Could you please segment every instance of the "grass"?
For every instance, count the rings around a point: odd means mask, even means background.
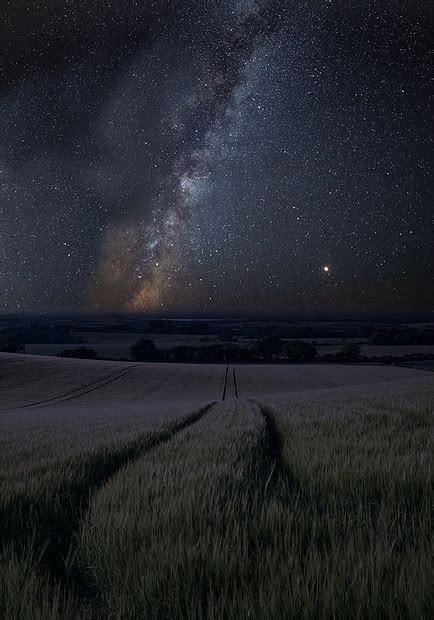
[[[246,542],[245,535],[252,506],[249,492],[255,489],[267,441],[265,421],[258,407],[237,401],[217,405],[193,427],[187,428],[170,443],[162,446],[124,470],[94,497],[82,533],[79,549],[80,560],[90,579],[95,583],[100,596],[101,613],[119,617],[217,617],[222,606],[229,597],[236,597],[236,592],[248,578],[250,570],[242,550]]]
[[[419,409],[412,419],[410,411],[387,411],[377,406],[349,406],[336,400],[316,411],[311,407],[294,408],[290,415],[265,407],[264,411],[272,420],[282,441],[278,459],[278,473],[271,497],[253,527],[267,540],[267,552],[262,563],[256,617],[281,617],[279,610],[290,609],[292,617],[431,618],[430,595],[430,474],[427,464],[430,418],[428,408]]]
[[[71,563],[82,516],[87,507],[90,495],[118,471],[158,444],[166,442],[188,425],[193,424],[203,416],[211,405],[208,405],[187,415],[178,415],[174,420],[168,421],[156,416],[152,419],[154,428],[126,442],[113,442],[90,451],[83,450],[64,457],[60,445],[57,456],[38,470],[36,475],[31,462],[29,470],[30,478],[26,486],[12,484],[7,477],[2,480],[0,499],[0,515],[2,526],[0,534],[0,608],[10,610],[7,616],[24,617],[26,609],[45,617],[44,609],[51,604],[58,614],[58,606],[62,604],[62,614],[69,607],[68,594],[63,588],[76,569]],[[24,575],[30,575],[30,579],[23,580]]]
[[[408,380],[334,388],[332,375],[321,373],[322,389],[312,389],[310,371],[296,380],[306,382],[306,390],[283,391],[284,377],[265,374],[265,382],[280,388],[264,397],[258,370],[241,369],[237,373],[242,399],[230,398],[205,409],[193,408],[181,401],[164,413],[119,415],[94,412],[95,419],[81,412],[75,420],[56,410],[5,415],[4,464],[0,496],[3,539],[0,554],[0,607],[5,618],[168,618],[216,619],[231,618],[429,618],[433,616],[430,578],[431,556],[430,506],[431,502],[430,438],[434,381],[408,370]],[[31,439],[23,435],[19,415],[36,433]],[[248,400],[248,385],[258,383]],[[222,381],[213,380],[220,391]]]

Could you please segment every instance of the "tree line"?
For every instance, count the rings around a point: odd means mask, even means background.
[[[143,338],[130,347],[129,357],[133,361],[161,361],[184,362],[252,362],[256,361],[271,362],[278,360],[296,362],[314,362],[318,357],[318,350],[313,344],[300,340],[286,342],[275,336],[268,336],[260,339],[250,348],[230,343],[221,344],[215,343],[198,347],[186,345],[181,345],[168,349],[159,349],[151,339]],[[348,361],[357,361],[360,357],[361,351],[358,345],[350,344],[343,347],[339,353],[333,358]]]

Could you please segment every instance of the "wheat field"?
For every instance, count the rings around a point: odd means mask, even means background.
[[[381,366],[254,366],[143,364],[56,359],[0,354],[0,519],[0,606],[2,618],[194,618],[429,618],[433,615],[430,581],[430,514],[431,496],[430,441],[434,396],[434,378],[428,372]]]

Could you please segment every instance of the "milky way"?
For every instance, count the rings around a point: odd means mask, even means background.
[[[269,37],[275,27],[269,8],[271,3],[243,2],[234,7],[231,20],[215,32],[211,45],[207,44],[205,50],[196,47],[194,62],[199,65],[200,73],[188,94],[186,106],[176,110],[168,122],[181,146],[167,175],[162,181],[151,209],[151,220],[145,223],[138,218],[110,232],[104,243],[101,269],[92,292],[98,306],[107,307],[111,304],[136,310],[158,310],[165,307],[166,298],[171,296],[171,289],[176,287],[180,271],[184,270],[191,242],[191,229],[195,226],[194,211],[200,202],[219,160],[225,160],[237,111],[237,92],[248,88],[248,67],[260,37]],[[189,264],[191,278],[193,273]]]
[[[9,10],[2,103],[5,143],[1,156],[3,183],[2,267],[1,276],[5,310],[128,310],[158,313],[256,313],[398,311],[430,310],[432,288],[429,171],[430,119],[428,104],[430,9],[426,2],[294,2],[245,0],[208,2],[154,2],[88,5],[87,10],[58,2],[50,7],[34,2],[32,19],[18,8]]]

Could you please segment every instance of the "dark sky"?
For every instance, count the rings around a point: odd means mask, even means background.
[[[165,313],[409,312],[431,310],[433,298],[432,221],[430,181],[431,113],[428,103],[430,80],[430,35],[433,23],[429,0],[316,0],[306,1],[254,0],[121,0],[12,0],[3,2],[0,165],[2,184],[0,289],[4,311],[142,310]]]

